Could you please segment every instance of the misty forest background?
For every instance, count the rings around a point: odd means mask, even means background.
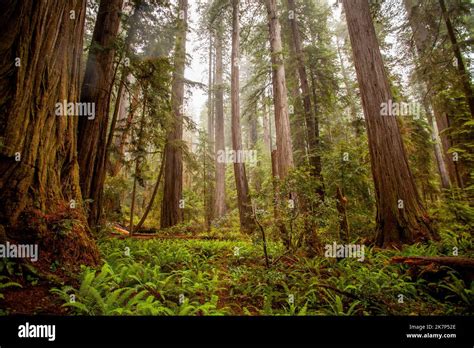
[[[0,265],[0,313],[120,315],[406,315],[473,314],[474,297],[473,229],[474,225],[474,106],[473,81],[474,9],[469,0],[134,0],[3,1],[0,5],[0,243],[39,244],[39,260],[2,258]],[[57,115],[57,102],[93,104],[94,117]],[[327,244],[364,245],[364,261],[338,254],[328,258]],[[225,149],[256,154],[256,162],[220,161],[219,156]],[[388,103],[412,105],[409,115],[381,115],[381,108]],[[203,74],[190,78],[190,68],[197,66]]]

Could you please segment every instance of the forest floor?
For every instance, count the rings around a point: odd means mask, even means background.
[[[109,236],[98,241],[104,263],[97,269],[82,267],[82,272],[68,284],[60,284],[30,275],[17,284],[11,282],[18,280],[13,276],[4,278],[0,288],[1,314],[60,314],[111,315],[436,315],[473,314],[474,283],[450,268],[429,266],[417,273],[409,266],[392,262],[394,257],[419,255],[433,256],[446,254],[447,250],[440,242],[409,246],[400,251],[366,247],[363,263],[354,258],[336,259],[319,256],[312,258],[286,253],[281,243],[268,242],[270,268],[266,267],[261,243],[243,237],[234,239],[212,239],[205,233],[201,236],[138,236],[134,238]],[[463,243],[462,236],[457,236],[457,243]]]

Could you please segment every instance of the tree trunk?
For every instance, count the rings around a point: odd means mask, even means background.
[[[127,114],[129,106],[129,92],[124,86],[132,75],[125,76],[125,81],[121,81],[120,86],[117,92],[117,97],[115,101],[114,113],[112,119],[107,139],[106,160],[107,171],[109,175],[114,176],[118,173],[114,169],[119,169],[120,165],[117,166],[117,162],[121,162],[123,153],[119,153],[118,151],[122,145],[120,141],[126,130],[121,130],[117,135],[117,131],[121,124],[125,123],[130,114]],[[111,155],[113,153],[118,156],[115,161],[112,160]]]
[[[288,44],[287,48],[283,47],[289,51],[288,57],[283,63],[285,67],[286,84],[288,92],[288,102],[290,127],[293,152],[293,158],[295,166],[300,166],[308,163],[308,147],[307,143],[305,117],[304,113],[303,100],[299,85],[295,45],[292,37],[291,28],[288,21],[283,21],[282,26],[282,34]]]
[[[262,117],[263,117],[262,123],[263,127],[263,133],[265,149],[270,155],[272,151],[271,147],[271,143],[270,136],[271,138],[270,129],[270,119],[269,105],[267,105],[267,98],[265,95],[262,101],[263,113]]]
[[[248,148],[251,149],[255,149],[258,139],[258,114],[259,116],[258,107],[258,100],[253,107],[253,112],[250,113],[248,117],[248,126],[249,140],[249,144]]]
[[[428,104],[430,104],[432,109],[439,114],[438,105],[432,101],[432,92],[430,92],[423,101],[424,108],[427,114],[428,120],[431,127],[431,134],[434,145],[434,150],[441,181],[443,188],[449,188],[451,184],[446,163],[441,146],[441,140],[438,131],[438,126],[436,123]],[[409,23],[412,29],[414,42],[419,58],[423,60],[427,53],[426,49],[429,48],[429,34],[427,29],[424,25],[418,13],[418,4],[415,3],[415,0],[404,0],[405,8],[407,12]],[[425,85],[425,89],[431,91],[433,83],[431,81],[429,77],[426,73],[426,69],[420,69],[421,73],[420,76]],[[449,162],[450,155],[447,153],[448,147],[444,154]],[[452,168],[453,172],[450,177],[454,178],[454,168]]]
[[[240,119],[239,77],[240,51],[239,0],[232,0],[232,42],[231,65],[231,109],[232,131],[232,139],[233,149],[236,155],[233,165],[236,184],[241,231],[249,234],[255,230],[255,222],[253,218],[250,194],[246,173],[244,161],[238,155],[242,150],[242,143]]]
[[[119,83],[114,109],[107,139],[105,158],[106,165],[108,172],[113,174],[114,167],[110,161],[110,154],[112,149],[112,145],[115,134],[117,123],[124,119],[128,105],[127,104],[128,89],[126,87],[133,75],[129,71],[128,67],[130,59],[129,54],[132,41],[135,38],[139,23],[139,14],[141,10],[142,3],[139,3],[134,10],[133,14],[129,19],[130,24],[124,44],[124,51],[123,56],[125,56],[125,61],[118,64],[117,69],[121,66],[119,79]]]
[[[135,207],[136,195],[136,189],[138,178],[141,177],[141,164],[144,156],[145,150],[143,144],[143,134],[145,123],[147,94],[144,90],[142,113],[140,122],[140,126],[137,139],[137,145],[135,163],[135,170],[133,180],[133,185],[131,199],[130,217],[129,230],[130,236],[132,235],[134,230],[133,223],[134,211]]]
[[[93,228],[100,223],[102,213],[103,187],[105,179],[105,160],[109,114],[110,93],[112,88],[114,71],[115,42],[117,37],[123,0],[101,0],[94,31],[81,92],[81,103],[92,103],[95,107],[95,119],[80,116],[78,126],[78,159],[80,171],[80,180],[83,197],[93,200],[89,207],[89,214],[88,221]]]
[[[290,24],[296,59],[297,69],[303,101],[304,111],[304,117],[306,125],[306,135],[308,146],[308,152],[309,162],[312,168],[312,172],[313,176],[320,179],[321,171],[321,162],[318,153],[319,142],[316,137],[315,126],[315,115],[313,115],[311,104],[311,95],[306,71],[304,58],[298,24],[296,18],[297,18],[296,11],[295,0],[287,0],[288,6],[288,10],[293,12],[293,16],[289,16],[289,22]]]
[[[357,117],[357,111],[355,103],[355,96],[353,88],[350,84],[349,80],[350,81],[346,67],[344,63],[342,52],[341,45],[338,39],[336,39],[336,43],[339,61],[341,70],[342,78],[346,91],[346,95],[348,99],[350,115],[352,120],[352,125],[357,136],[360,136],[364,130],[363,125],[363,120]]]
[[[138,224],[136,225],[135,230],[139,232],[139,231],[146,219],[153,206],[158,190],[161,180],[163,172],[165,161],[166,151],[166,144],[164,149],[161,162],[158,176],[156,180],[150,200],[148,205],[147,205],[143,215]]]
[[[216,33],[216,62],[215,67],[216,71],[215,75],[216,79],[215,105],[216,109],[215,120],[215,130],[216,172],[215,203],[214,208],[214,218],[219,218],[223,216],[226,210],[225,199],[225,162],[221,161],[218,161],[219,157],[219,153],[223,153],[225,150],[224,135],[224,116],[223,93],[223,68],[222,45],[222,34],[219,28]]]
[[[209,35],[209,39],[208,84],[208,109],[207,132],[207,136],[208,150],[205,156],[209,156],[209,158],[215,158],[214,143],[214,135],[215,131],[212,92],[213,94],[213,46],[212,33],[210,30]],[[213,221],[214,192],[214,188],[212,184],[212,172],[213,171],[209,170],[207,176],[207,192],[205,192],[206,200],[206,223],[208,230],[210,230],[212,219]]]
[[[450,18],[446,8],[444,0],[439,0],[440,5],[442,14],[448,31],[448,35],[452,46],[453,52],[457,61],[457,66],[459,73],[463,90],[472,118],[474,118],[474,95],[470,81],[469,73],[466,69],[463,61],[462,54],[460,50]]]
[[[112,177],[118,174],[123,165],[123,159],[125,155],[126,147],[128,144],[127,139],[129,138],[136,110],[139,104],[139,90],[138,86],[135,86],[135,91],[131,96],[130,107],[128,111],[126,119],[121,119],[118,121],[124,122],[123,128],[121,130],[121,134],[117,138],[115,145],[117,149],[117,158],[113,167],[110,174]]]
[[[283,64],[282,50],[281,29],[277,13],[276,0],[265,0],[268,18],[271,52],[272,70],[273,90],[277,151],[277,160],[279,168],[279,174],[281,179],[285,178],[290,170],[293,166],[293,157],[289,118],[288,113],[288,106],[287,91],[285,75],[285,68]]]
[[[45,264],[58,260],[66,267],[81,264],[95,265],[99,258],[98,250],[88,230],[83,208],[79,181],[76,142],[77,118],[63,113],[55,115],[58,110],[56,103],[69,102],[74,103],[78,102],[81,57],[83,46],[83,34],[86,5],[85,0],[72,0],[56,2],[34,1],[3,1],[0,5],[2,39],[0,45],[0,229],[5,229],[6,238],[17,243],[38,243],[41,257]],[[51,224],[63,219],[80,220],[69,233],[62,235],[51,231]]]
[[[314,118],[315,148],[317,152],[321,151],[320,150],[320,142],[319,119],[319,113],[318,108],[316,88],[315,67],[313,61],[310,65],[311,83],[311,87],[313,100]],[[320,181],[320,185],[317,191],[321,200],[324,200],[325,195],[324,190],[324,179],[322,175],[322,170],[321,157],[319,153],[314,156],[313,164],[314,162],[314,172],[316,176]]]
[[[383,62],[369,10],[369,4],[367,0],[343,0],[344,8],[350,36],[356,70],[367,127],[373,179],[376,192],[377,213],[376,224],[376,244],[385,247],[429,239],[435,237],[426,211],[421,203],[408,162],[397,121],[394,116],[382,116],[380,110],[382,105],[392,99],[389,83],[385,73]]]
[[[343,194],[339,186],[336,186],[336,207],[338,211],[339,217],[339,232],[341,241],[345,242],[349,242],[349,225],[348,221],[346,208],[347,204],[347,198]]]
[[[179,12],[178,33],[176,38],[175,51],[175,57],[172,87],[172,107],[174,118],[171,130],[168,134],[165,162],[164,187],[161,214],[161,228],[167,228],[175,225],[181,222],[183,218],[182,210],[180,207],[180,200],[182,200],[183,174],[182,152],[183,126],[184,98],[184,76],[186,52],[186,43],[188,0],[179,0]]]

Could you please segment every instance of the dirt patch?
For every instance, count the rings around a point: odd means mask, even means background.
[[[23,315],[37,315],[41,314],[56,315],[67,315],[68,311],[67,308],[62,307],[62,301],[57,297],[49,292],[51,285],[48,283],[44,283],[33,286],[31,285],[20,288],[11,288],[3,290],[4,299],[0,301],[0,306],[10,314]]]

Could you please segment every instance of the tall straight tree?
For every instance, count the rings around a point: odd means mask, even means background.
[[[240,41],[239,6],[239,0],[232,0],[232,41],[231,64],[231,128],[233,149],[237,155],[242,151],[242,141],[240,119],[239,76]],[[239,158],[236,154],[233,164],[236,184],[239,213],[241,229],[246,233],[251,233],[255,228],[255,223],[252,216],[252,211],[249,187],[246,174],[245,165]]]
[[[291,31],[291,38],[293,43],[296,62],[304,109],[304,117],[306,125],[306,134],[309,156],[309,162],[312,168],[312,174],[316,177],[321,179],[321,161],[318,152],[319,142],[316,136],[315,117],[311,104],[311,94],[309,86],[301,40],[297,18],[297,14],[295,0],[287,0],[289,15],[288,17]],[[321,191],[319,195],[323,195]]]
[[[409,165],[396,118],[391,115],[387,116],[381,116],[381,106],[393,99],[370,13],[368,0],[343,0],[344,10],[348,26],[354,60],[367,127],[372,172],[376,194],[377,213],[376,222],[376,244],[385,247],[434,238],[434,234],[430,226],[427,213],[420,200]]]
[[[172,84],[172,94],[171,99],[174,118],[167,139],[166,153],[165,157],[164,188],[161,210],[161,227],[165,228],[173,226],[181,222],[183,216],[180,201],[182,200],[183,174],[182,151],[183,125],[184,95],[184,75],[186,55],[186,44],[188,5],[188,0],[179,0],[178,15],[178,32],[176,37],[174,59],[174,68]]]
[[[463,90],[472,118],[474,118],[474,93],[472,88],[468,71],[466,70],[459,44],[456,36],[454,27],[450,19],[448,11],[444,0],[439,0],[442,15],[444,19],[448,34],[452,47],[454,55],[456,59],[458,72],[460,77]]]
[[[290,125],[288,111],[288,102],[285,72],[285,68],[283,62],[283,52],[281,34],[281,28],[277,13],[277,9],[276,0],[265,0],[268,21],[270,42],[272,69],[272,78],[275,120],[276,140],[277,149],[276,154],[276,158],[278,169],[278,174],[282,180],[287,176],[289,169],[293,167],[293,160],[292,143],[290,134]]]
[[[222,29],[220,25],[216,31],[216,39],[215,82],[215,131],[216,175],[214,210],[213,218],[219,218],[223,216],[226,210],[225,199],[225,161],[219,161],[219,154],[221,154],[225,151],[224,134],[224,111],[223,92],[224,88],[223,83],[223,56]]]
[[[214,113],[212,93],[213,93],[213,49],[214,47],[213,42],[212,31],[213,30],[209,29],[209,45],[208,68],[208,98],[207,107],[208,111],[207,118],[207,142],[209,147],[207,152],[210,158],[214,158],[215,154],[214,145],[214,136],[215,130]],[[213,173],[209,170],[207,175],[208,185],[208,192],[206,192],[206,223],[209,230],[213,218],[214,196],[214,189],[212,183],[212,177]]]
[[[107,142],[107,132],[109,116],[109,105],[114,76],[114,66],[115,44],[118,33],[123,0],[101,0],[93,35],[81,92],[81,103],[91,103],[95,108],[95,118],[91,119],[84,117],[79,118],[78,133],[78,159],[80,171],[80,183],[84,198],[92,200],[89,211],[89,224],[93,227],[100,223],[103,197],[103,188],[106,172],[106,163],[105,159]]]
[[[82,208],[76,142],[77,118],[58,107],[56,103],[78,103],[86,0],[71,0],[57,2],[35,1],[1,1],[0,6],[2,39],[0,45],[0,199],[0,234],[19,243],[34,241],[39,244],[42,260],[80,263],[95,263],[98,259],[98,252],[94,242],[87,230],[85,216]],[[44,222],[44,215],[59,216],[63,210],[75,220],[83,220],[71,232],[61,237],[61,244],[56,248],[57,235]],[[36,221],[33,229],[30,224],[30,217]],[[48,254],[54,259],[48,260]]]

